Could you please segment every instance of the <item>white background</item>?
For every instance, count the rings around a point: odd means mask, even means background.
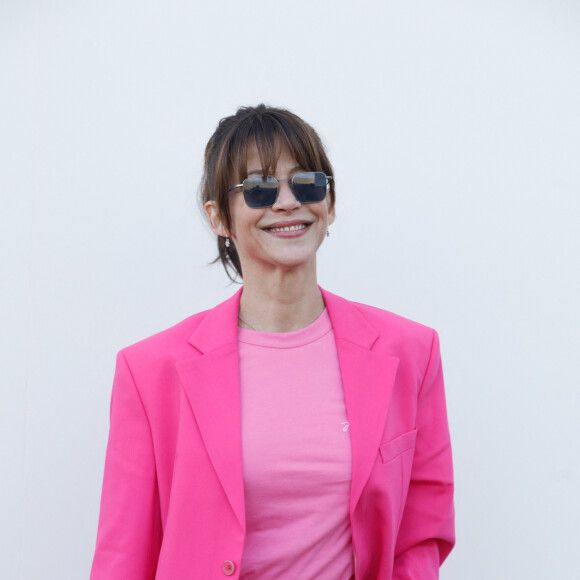
[[[579,236],[580,222],[580,4],[574,0],[310,1],[145,1],[1,0],[0,5],[0,222],[2,259],[0,577],[9,580],[75,580],[88,577],[95,542],[115,351],[220,301],[233,293],[220,266],[208,267],[215,244],[199,214],[195,200],[204,146],[220,118],[234,113],[238,105],[264,103],[288,107],[315,126],[325,141],[335,168],[339,215],[319,255],[320,284],[338,294],[382,307],[437,328],[441,336],[456,473],[457,547],[441,570],[444,580],[580,579],[579,534],[580,436]]]

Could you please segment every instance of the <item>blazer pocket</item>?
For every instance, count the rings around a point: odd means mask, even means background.
[[[414,449],[417,433],[417,429],[412,430],[398,436],[390,441],[380,445],[379,450],[382,463],[385,464],[397,458],[406,451]]]

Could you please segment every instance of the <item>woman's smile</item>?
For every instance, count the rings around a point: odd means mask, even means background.
[[[277,222],[264,228],[268,233],[278,236],[276,237],[289,238],[298,237],[305,234],[309,230],[311,223],[300,220],[293,220],[289,221]]]

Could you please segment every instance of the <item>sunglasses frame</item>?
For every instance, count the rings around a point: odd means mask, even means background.
[[[324,200],[327,195],[318,201],[301,201],[294,190],[294,179],[300,176],[312,174],[323,174],[326,180],[326,188],[328,188],[329,181],[333,179],[333,177],[325,174],[321,171],[303,171],[295,174],[291,177],[287,178],[279,179],[273,176],[259,177],[254,177],[246,178],[243,182],[232,187],[228,191],[228,193],[239,188],[243,188],[244,199],[249,208],[257,209],[271,207],[276,203],[279,193],[279,183],[285,181],[291,181],[291,190],[296,199],[302,204],[317,203]],[[271,180],[276,181],[276,194],[272,204],[258,206],[249,204],[246,197],[246,191],[245,186],[247,181],[257,182],[257,180],[273,182]]]

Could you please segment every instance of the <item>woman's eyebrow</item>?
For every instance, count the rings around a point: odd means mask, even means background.
[[[263,171],[260,167],[260,169],[254,169],[250,171],[248,171],[247,175],[248,177],[253,176],[263,176]],[[299,165],[297,165],[290,169],[288,173],[291,175],[297,172],[304,171],[304,169]]]
[[[299,165],[298,165],[296,166],[295,166],[289,170],[289,174],[291,175],[295,173],[304,171],[304,168]]]

